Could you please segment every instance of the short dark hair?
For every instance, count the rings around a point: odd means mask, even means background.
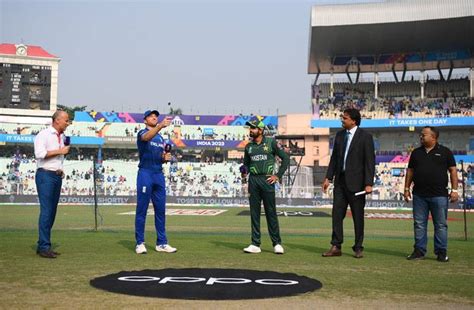
[[[440,138],[439,137],[439,133],[440,134],[438,129],[436,127],[430,126],[426,126],[423,128],[427,128],[429,129],[433,132],[436,139]]]
[[[358,109],[352,108],[348,108],[344,110],[343,113],[347,114],[353,120],[354,120],[357,126],[360,126],[361,120],[361,115]]]

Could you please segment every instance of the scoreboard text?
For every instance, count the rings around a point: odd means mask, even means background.
[[[28,109],[43,110],[50,110],[51,83],[51,67],[47,66],[26,65],[18,64],[0,63],[0,108]]]

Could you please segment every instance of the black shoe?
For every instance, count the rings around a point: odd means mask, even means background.
[[[437,261],[442,262],[448,262],[449,260],[449,258],[446,253],[442,252],[437,254]]]
[[[424,255],[420,250],[416,249],[408,256],[407,255],[407,260],[419,260],[424,259]]]

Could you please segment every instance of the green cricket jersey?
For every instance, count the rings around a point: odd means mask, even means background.
[[[281,180],[284,173],[288,167],[289,163],[289,156],[280,148],[279,148],[275,139],[267,137],[263,137],[262,142],[258,144],[252,141],[247,144],[245,148],[244,160],[244,164],[248,169],[251,175],[273,175],[275,167],[275,156],[278,156],[282,161],[277,174],[278,178]]]

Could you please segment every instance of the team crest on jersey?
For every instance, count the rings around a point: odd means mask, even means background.
[[[267,145],[265,145],[263,149],[265,152],[268,152],[269,149]]]

